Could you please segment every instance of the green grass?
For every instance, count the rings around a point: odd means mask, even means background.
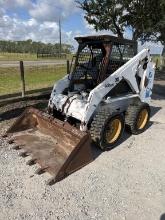
[[[48,65],[50,66],[30,67],[25,67],[25,77],[26,91],[28,91],[36,89],[40,89],[44,88],[51,87],[53,86],[54,82],[63,77],[66,73],[66,67],[64,66],[58,66]],[[0,68],[0,95],[16,93],[17,92],[21,92],[21,84],[19,68],[17,67],[9,67],[7,68]]]

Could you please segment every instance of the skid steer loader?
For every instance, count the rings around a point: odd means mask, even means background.
[[[14,149],[22,149],[20,155],[24,157],[31,156],[27,164],[32,165],[38,163],[42,167],[38,169],[36,173],[40,174],[47,171],[54,176],[48,182],[50,185],[60,180],[89,163],[93,160],[91,150],[91,140],[103,150],[111,149],[117,144],[122,135],[126,124],[132,134],[138,134],[144,131],[147,127],[150,117],[150,111],[149,102],[151,98],[154,75],[154,69],[148,49],[144,49],[137,54],[137,46],[136,42],[107,35],[95,36],[79,37],[75,38],[79,44],[77,53],[70,67],[70,73],[60,80],[54,85],[48,105],[48,112],[42,112],[34,108],[27,109],[9,129],[4,137],[8,137],[9,143],[14,143]]]

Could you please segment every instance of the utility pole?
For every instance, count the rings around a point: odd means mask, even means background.
[[[59,17],[59,42],[60,46],[59,51],[61,57],[62,47],[62,41],[61,37],[62,39],[61,34],[61,19]]]

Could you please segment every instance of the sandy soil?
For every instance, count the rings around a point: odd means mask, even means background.
[[[90,164],[58,183],[50,187],[45,184],[50,176],[46,173],[40,176],[34,175],[37,165],[30,167],[26,165],[27,158],[20,158],[17,151],[11,150],[11,148],[2,138],[0,141],[0,219],[12,219],[20,220],[24,219],[33,220],[75,219],[76,220],[81,219],[134,220],[163,220],[163,215],[165,212],[165,98],[162,96],[165,90],[161,90],[161,95],[155,94],[151,103],[152,114],[150,126],[144,133],[137,136],[130,135],[125,132],[122,142],[113,150],[106,152],[102,152],[93,146],[93,152],[95,160]],[[0,127],[0,133],[4,132],[27,105],[34,105],[38,107],[42,107],[46,104],[46,100],[39,100],[38,103],[32,101],[28,103],[23,102],[8,106],[0,107],[0,114],[1,122]]]

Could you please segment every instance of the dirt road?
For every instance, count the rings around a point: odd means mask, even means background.
[[[53,220],[57,219],[76,220],[96,219],[101,220],[160,220],[162,214],[165,213],[165,101],[164,96],[155,94],[151,103],[152,115],[150,126],[143,134],[136,136],[131,136],[127,133],[125,133],[123,140],[115,149],[107,152],[102,152],[93,146],[93,151],[95,159],[92,163],[60,182],[50,187],[45,185],[45,181],[50,177],[47,173],[40,176],[34,175],[37,165],[29,167],[25,164],[27,159],[20,158],[17,151],[11,150],[8,144],[0,138],[0,219],[33,220],[44,220],[48,219]],[[1,108],[1,133],[9,126],[16,116],[18,116],[22,110],[20,105],[25,107],[27,103],[21,103],[12,105]],[[36,105],[41,108],[41,104],[30,102],[29,105]]]

